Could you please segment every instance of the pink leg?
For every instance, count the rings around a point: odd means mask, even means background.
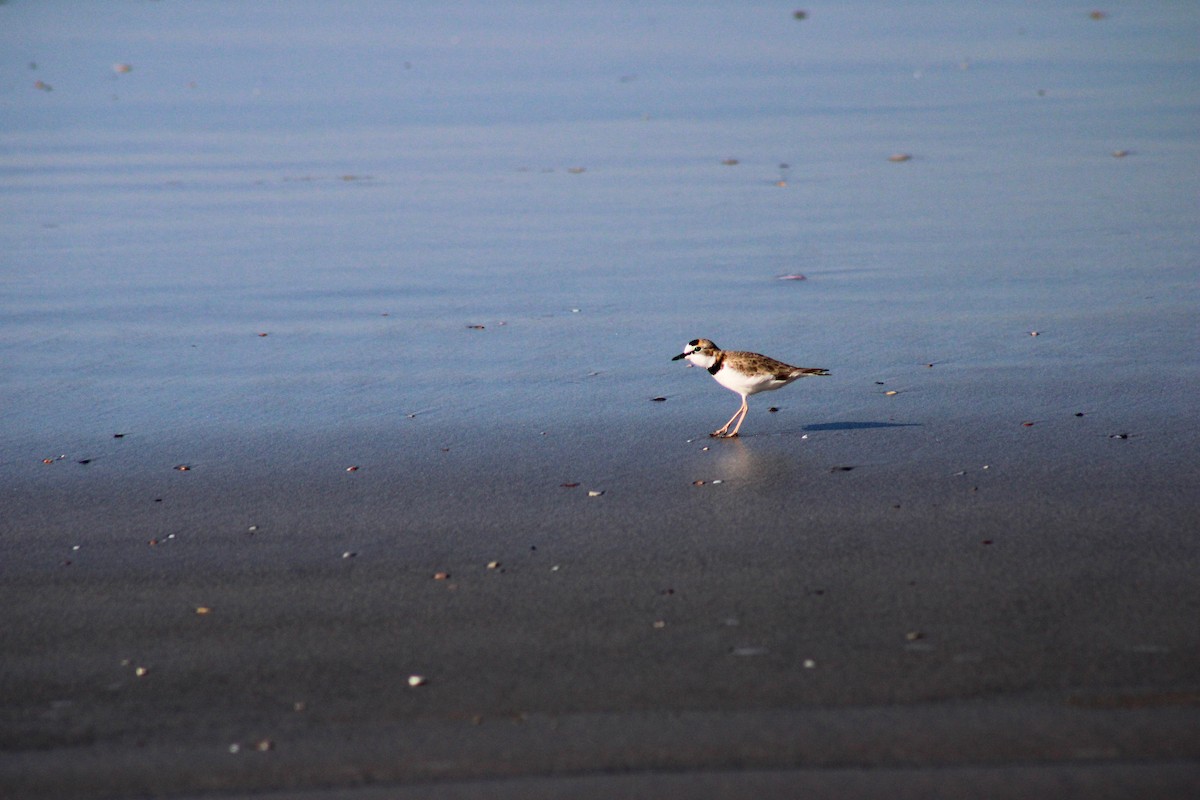
[[[724,426],[709,435],[713,437],[723,437],[730,438],[737,435],[737,428],[740,428],[741,420],[739,420],[734,432],[726,437],[726,433],[735,420],[741,415],[743,420],[746,412],[748,411],[748,406],[745,397],[742,397],[742,403],[734,414]]]
[[[727,434],[726,438],[738,437],[738,432],[748,413],[748,403],[744,397],[741,412],[742,410],[742,415],[740,419],[732,432]]]

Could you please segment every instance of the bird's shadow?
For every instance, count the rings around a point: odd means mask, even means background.
[[[845,421],[841,422],[818,423],[803,426],[801,430],[806,432],[827,431],[841,431],[875,429],[905,427],[920,427],[921,423],[904,423],[861,421]]]

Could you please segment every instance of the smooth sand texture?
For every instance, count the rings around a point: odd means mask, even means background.
[[[771,6],[472,4],[459,13],[387,3],[124,4],[110,8],[0,3],[0,278],[0,797],[914,797],[1194,797],[1200,794],[1200,326],[1196,198],[1200,196],[1200,15],[1183,3],[1114,10],[1106,16],[1013,4],[842,3],[800,19]],[[753,399],[739,440],[709,440],[738,398],[670,357],[697,336],[832,372]]]

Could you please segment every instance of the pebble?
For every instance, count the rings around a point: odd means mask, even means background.
[[[803,667],[807,669],[814,669],[816,666],[816,662],[811,659],[805,659],[803,662]]]
[[[135,668],[134,672],[137,677],[142,677],[148,674],[149,670],[144,667],[140,666]]]
[[[418,687],[426,685],[428,681],[426,677],[418,674],[408,676],[407,682],[410,687]]]

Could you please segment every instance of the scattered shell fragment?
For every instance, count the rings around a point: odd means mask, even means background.
[[[1032,421],[1024,421],[1021,423],[1023,427],[1033,427],[1036,423]]]
[[[359,470],[361,468],[357,465],[352,465],[345,470],[348,472],[354,472]]]
[[[896,390],[888,390],[884,392],[885,396],[894,396],[900,393]]]
[[[778,407],[772,406],[767,409],[768,413],[776,413],[779,411]]]
[[[570,174],[580,174],[585,173],[586,167],[569,167],[566,171]]]
[[[188,465],[184,464],[179,464],[174,467],[175,470],[180,471],[188,471],[192,468]]]
[[[355,558],[358,554],[353,551],[344,551],[341,557],[344,559],[348,559]]]
[[[721,165],[731,166],[736,165],[740,163],[738,159],[734,158],[726,158],[721,161]]]
[[[1107,17],[1107,13],[1101,10],[1094,10],[1089,13],[1089,18],[1093,20],[1098,21],[1105,19]]]
[[[1029,332],[1030,337],[1036,337],[1040,335],[1040,331],[1034,330]]]
[[[1123,158],[1131,154],[1131,151],[1122,149],[1113,151],[1111,155],[1115,158]]]
[[[577,488],[580,484],[577,482],[573,482],[569,483],[564,483],[560,484],[560,487],[565,488]]]
[[[129,63],[115,63],[112,68],[115,73],[120,74],[125,74],[131,72],[133,68]]]
[[[919,631],[909,631],[905,636],[907,641],[916,641],[924,638],[924,634]]]
[[[602,490],[589,490],[588,495],[590,497],[598,497],[604,495],[605,492]]]
[[[666,622],[663,620],[657,620],[653,622],[653,628],[658,629],[662,629],[666,627]]]
[[[257,532],[259,528],[258,527],[257,525],[252,525],[248,527],[248,532],[252,533]]]
[[[493,560],[493,561],[488,562],[487,567],[490,570],[495,570],[500,568],[501,562]]]
[[[42,91],[49,92],[53,90],[53,87],[49,84],[41,80],[38,80],[33,83],[35,89]]]
[[[1130,434],[1126,433],[1116,433],[1109,436],[1110,439],[1122,439],[1122,440],[1130,438]]]
[[[767,648],[756,646],[744,646],[742,647],[735,647],[731,649],[730,653],[735,656],[742,657],[750,657],[766,655],[769,652]]]
[[[776,276],[776,280],[787,281],[802,281],[806,280],[806,275],[795,273],[793,274],[785,274]]]
[[[440,571],[433,574],[433,579],[440,581],[448,580],[450,577],[450,572]]]
[[[255,749],[260,752],[266,752],[274,749],[274,742],[269,739],[263,739],[255,744]]]
[[[241,745],[237,743],[229,744],[228,751],[232,754],[238,754],[241,749]]]
[[[714,485],[719,485],[723,483],[723,479],[715,479],[710,482]]]
[[[817,666],[815,660],[809,659],[805,659],[802,663],[804,668],[809,669],[813,669]]]
[[[195,607],[195,613],[198,615],[208,615],[212,610],[208,607],[205,606]]]
[[[658,396],[651,398],[652,402],[664,402],[668,399],[667,398],[662,396]]]
[[[424,675],[415,674],[408,677],[407,682],[410,687],[419,687],[427,684],[427,679]]]
[[[465,327],[474,330],[484,330],[486,326],[479,324],[470,324]]]
[[[701,486],[705,485],[705,481],[701,479],[699,479],[692,482],[693,487],[694,486]]]
[[[888,159],[890,162],[899,163],[905,162],[912,159],[912,155],[907,153],[896,153],[889,156]]]
[[[269,333],[265,332],[260,332],[256,335],[261,338],[269,336]]]
[[[46,458],[42,460],[43,465],[44,464],[50,464],[55,463],[55,460],[50,458]]]
[[[301,712],[305,711],[306,707],[306,703],[301,701],[297,701],[293,703],[293,710],[296,712]]]
[[[148,674],[148,668],[140,666],[135,668],[134,672],[137,677],[142,677]]]

